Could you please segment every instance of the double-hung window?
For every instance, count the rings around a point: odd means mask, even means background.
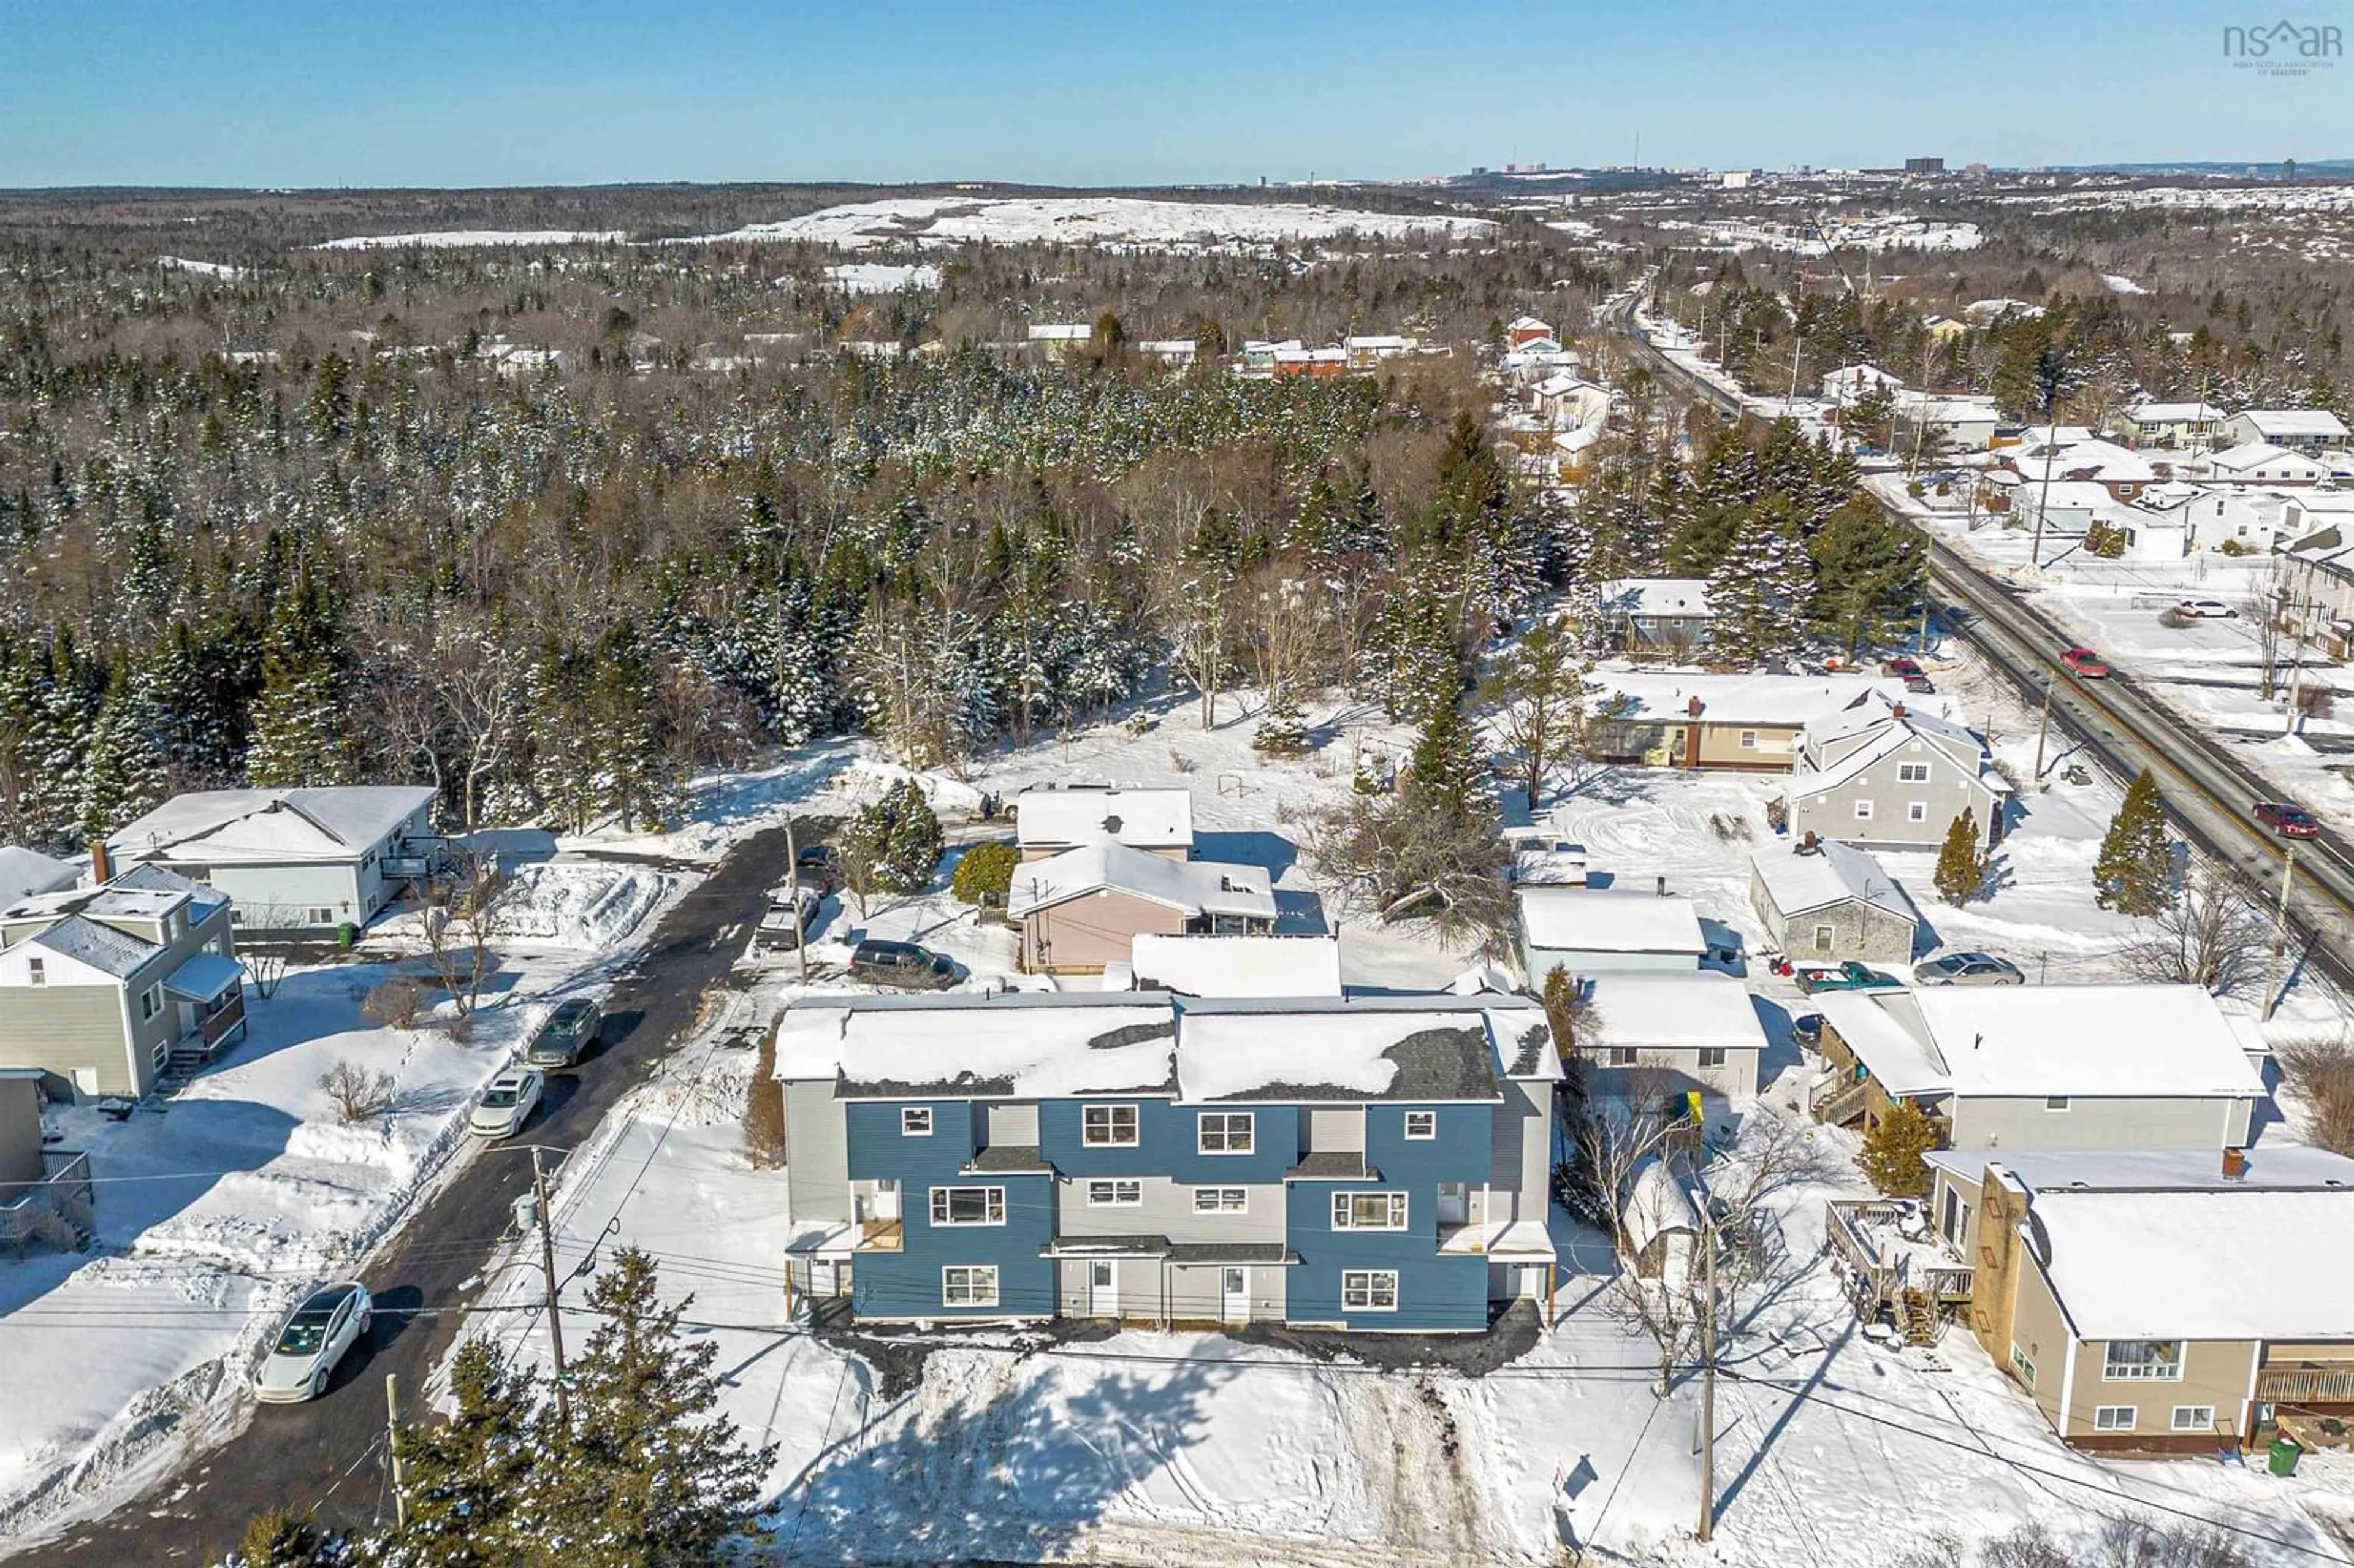
[[[1898,769],[1899,782],[1916,783],[1928,781],[1930,775],[1930,765],[1926,762],[1900,762]]]
[[[2211,1432],[2214,1425],[2215,1411],[2213,1405],[2177,1405],[2172,1407],[2170,1424],[2171,1429],[2176,1432]]]
[[[943,1268],[942,1303],[944,1307],[995,1307],[999,1301],[997,1267],[993,1266],[953,1266]]]
[[[2105,1348],[2103,1381],[2177,1381],[2182,1376],[2182,1357],[2180,1341],[2137,1340],[2110,1340]]]
[[[1628,1067],[1637,1065],[1638,1059],[1638,1049],[1631,1046],[1607,1046],[1607,1065],[1614,1066]]]
[[[1387,1270],[1349,1270],[1342,1273],[1342,1308],[1351,1311],[1392,1311],[1396,1309],[1398,1279],[1397,1272]]]
[[[1407,1223],[1407,1195],[1403,1192],[1341,1192],[1332,1194],[1331,1225],[1334,1230],[1405,1230]]]
[[[933,1131],[933,1109],[928,1107],[905,1107],[901,1110],[901,1131],[903,1136],[917,1137],[929,1137]]]
[[[934,1187],[930,1191],[931,1223],[937,1226],[1001,1225],[1006,1223],[1005,1188],[999,1186]]]
[[[1697,1051],[1698,1065],[1704,1068],[1722,1067],[1726,1065],[1727,1052],[1725,1047],[1700,1047]]]
[[[1255,1115],[1249,1112],[1204,1112],[1200,1114],[1198,1124],[1198,1151],[1204,1154],[1248,1154],[1255,1148]]]
[[[1141,1204],[1141,1182],[1138,1179],[1090,1181],[1087,1185],[1087,1202],[1089,1207],[1120,1206],[1137,1206]]]
[[[1196,1213],[1247,1213],[1247,1189],[1241,1187],[1204,1187],[1193,1189],[1193,1207]]]
[[[1137,1105],[1089,1105],[1083,1107],[1083,1144],[1087,1147],[1135,1147],[1139,1141],[1139,1112]]]
[[[2121,1405],[2099,1405],[2094,1410],[2094,1430],[2099,1433],[2128,1433],[2134,1431],[2137,1424],[2137,1407],[2130,1404]]]
[[[1427,1140],[1436,1139],[1436,1112],[1429,1110],[1410,1110],[1404,1113],[1403,1137],[1409,1140]]]

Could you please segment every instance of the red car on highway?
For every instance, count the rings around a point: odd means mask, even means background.
[[[2060,662],[2072,673],[2084,679],[2105,679],[2110,674],[2109,666],[2092,650],[2080,647],[2067,649],[2060,657]]]
[[[2253,813],[2259,822],[2272,829],[2281,837],[2297,839],[2317,838],[2319,828],[2317,821],[2301,807],[2290,802],[2258,802],[2253,807]]]

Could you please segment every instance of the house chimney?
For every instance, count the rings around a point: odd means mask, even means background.
[[[2247,1160],[2245,1150],[2235,1147],[2227,1147],[2221,1150],[2221,1174],[2224,1179],[2236,1181],[2243,1179],[2246,1173]]]
[[[1667,877],[1663,874],[1656,876],[1656,895],[1663,897],[1668,895]]]
[[[1816,853],[1819,846],[1818,833],[1812,830],[1808,830],[1804,834],[1800,848],[1802,853]]]
[[[1906,707],[1901,701],[1892,705],[1891,715],[1892,719],[1902,720],[1906,716]]]
[[[94,884],[101,886],[111,880],[114,873],[110,853],[103,837],[91,839],[90,848],[90,863]]]
[[[1701,697],[1696,694],[1688,699],[1687,707],[1688,717],[1698,718],[1703,711],[1704,705]]]

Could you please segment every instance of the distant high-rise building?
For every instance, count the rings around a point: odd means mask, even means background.
[[[1966,165],[1965,174],[1967,178],[1975,183],[1985,183],[1988,178],[1988,167],[1984,162],[1975,162]]]
[[[2296,174],[2296,164],[2295,159],[2284,159],[2282,165],[2282,179],[2284,183],[2294,183]]]
[[[1909,175],[1930,175],[1945,173],[1945,163],[1943,157],[1907,157],[1903,166],[1903,172]]]
[[[1474,165],[1470,171],[1473,177],[1483,176],[1490,173],[1487,166]]]

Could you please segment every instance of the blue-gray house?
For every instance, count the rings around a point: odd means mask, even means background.
[[[1172,1323],[1271,1321],[1370,1331],[1469,1331],[1486,1328],[1495,1301],[1549,1293],[1554,1254],[1546,1222],[1558,1055],[1539,1006],[1495,995],[1229,1000],[1119,993],[805,997],[777,1021],[777,1065],[788,1118],[789,1272],[800,1291],[847,1298],[863,1320],[1092,1317]]]

